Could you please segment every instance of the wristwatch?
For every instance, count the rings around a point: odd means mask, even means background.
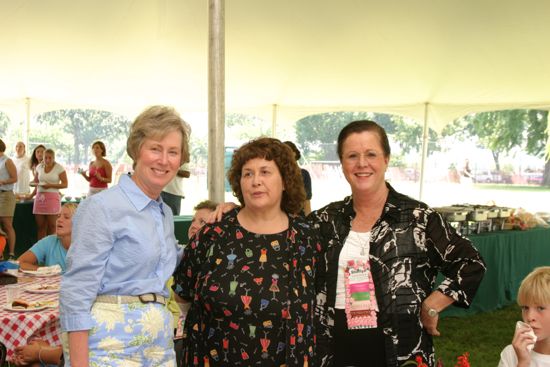
[[[433,317],[434,317],[438,316],[439,312],[435,309],[428,306],[424,304],[424,306],[426,309],[428,316]]]

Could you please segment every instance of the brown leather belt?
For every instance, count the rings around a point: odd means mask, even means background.
[[[96,302],[103,303],[120,304],[141,303],[158,303],[164,305],[167,303],[167,298],[161,295],[151,293],[135,296],[108,295],[100,295],[96,297]]]

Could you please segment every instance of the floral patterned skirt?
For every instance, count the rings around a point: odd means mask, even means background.
[[[134,367],[147,366],[176,367],[173,340],[173,322],[172,315],[165,306],[157,303],[147,303],[113,304],[96,302],[92,307],[91,313],[96,325],[89,331],[89,367],[100,366]],[[63,341],[65,361],[65,366],[70,366],[68,347],[67,333],[63,333]]]

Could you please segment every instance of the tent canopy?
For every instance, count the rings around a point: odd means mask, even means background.
[[[509,108],[550,108],[550,2],[545,0],[460,0],[386,0],[231,0],[226,2],[226,111],[252,113],[270,120],[273,106],[277,105],[279,120],[292,121],[311,113],[340,110],[364,110],[400,114],[423,121],[427,110],[428,122],[434,127],[471,112]],[[134,116],[146,106],[159,103],[174,105],[181,113],[207,111],[207,84],[208,8],[205,0],[48,0],[0,1],[0,46],[2,50],[0,74],[0,109],[12,117],[24,118],[25,100],[30,99],[33,113],[62,108],[97,108]]]

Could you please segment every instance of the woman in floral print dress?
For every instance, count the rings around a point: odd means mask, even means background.
[[[204,226],[186,248],[182,261],[175,273],[174,289],[184,307],[190,307],[185,324],[188,339],[184,359],[184,366],[312,366],[315,349],[312,316],[315,292],[313,279],[318,242],[310,227],[302,216],[295,216],[300,212],[305,196],[300,171],[289,148],[278,140],[269,138],[260,138],[246,144],[234,152],[228,176],[234,193],[243,206],[233,210],[220,222]]]

